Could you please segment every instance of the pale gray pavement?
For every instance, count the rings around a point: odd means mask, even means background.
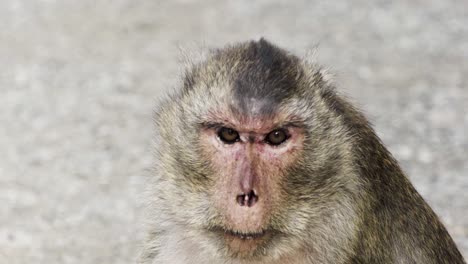
[[[441,217],[465,255],[468,254],[468,1],[417,0],[399,1],[193,1],[87,0],[39,1],[1,0],[0,5],[0,263],[133,263],[141,236],[141,193],[144,187],[144,177],[152,163],[152,111],[161,95],[175,85],[179,71],[179,46],[220,46],[228,42],[265,37],[300,54],[317,47],[317,60],[334,72],[341,91],[351,97],[369,116],[379,134],[407,172],[417,188]]]

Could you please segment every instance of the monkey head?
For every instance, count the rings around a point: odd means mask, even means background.
[[[157,207],[155,211],[164,219],[160,224],[173,226],[201,250],[237,259],[279,258],[286,252],[293,252],[314,240],[311,236],[321,237],[320,241],[341,239],[341,232],[348,237],[357,210],[352,205],[354,191],[360,183],[351,167],[345,164],[352,162],[346,153],[351,152],[349,131],[342,125],[344,121],[340,113],[340,102],[334,100],[334,93],[322,71],[317,67],[261,39],[213,51],[205,61],[191,66],[186,72],[182,88],[161,105],[156,117],[159,130],[158,152],[160,161],[157,167],[155,199]],[[324,238],[325,229],[331,229],[337,236]],[[314,245],[317,250],[322,245]]]

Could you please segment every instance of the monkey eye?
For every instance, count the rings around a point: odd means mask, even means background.
[[[240,140],[240,138],[238,132],[230,128],[223,127],[219,130],[218,135],[218,136],[224,143],[228,144],[232,144]]]
[[[265,140],[268,144],[275,146],[279,145],[287,140],[288,138],[289,137],[284,129],[279,129],[271,131],[266,137]]]

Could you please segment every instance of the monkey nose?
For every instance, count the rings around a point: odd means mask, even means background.
[[[241,206],[244,206],[251,207],[258,201],[258,197],[254,191],[255,190],[252,190],[246,194],[237,195],[236,199],[238,204]]]

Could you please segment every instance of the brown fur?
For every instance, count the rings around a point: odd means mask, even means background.
[[[438,218],[410,183],[395,160],[380,141],[362,114],[336,93],[321,69],[261,39],[231,46],[213,52],[202,62],[191,66],[185,74],[183,87],[162,104],[157,114],[158,134],[158,164],[150,185],[153,191],[149,203],[150,223],[148,237],[139,263],[342,263],[465,263],[456,246]],[[238,163],[233,160],[219,160],[219,151],[211,145],[212,132],[202,132],[212,124],[220,122],[257,131],[268,131],[268,126],[280,122],[293,122],[298,125],[298,143],[276,163],[269,163],[249,156],[249,160],[257,160],[254,168],[260,175],[257,180],[269,200],[259,200],[259,209],[248,219],[274,231],[260,241],[251,244],[235,241],[229,245],[216,232],[237,224],[228,222],[232,204],[227,202],[232,195],[228,186],[235,185],[231,176]]]

